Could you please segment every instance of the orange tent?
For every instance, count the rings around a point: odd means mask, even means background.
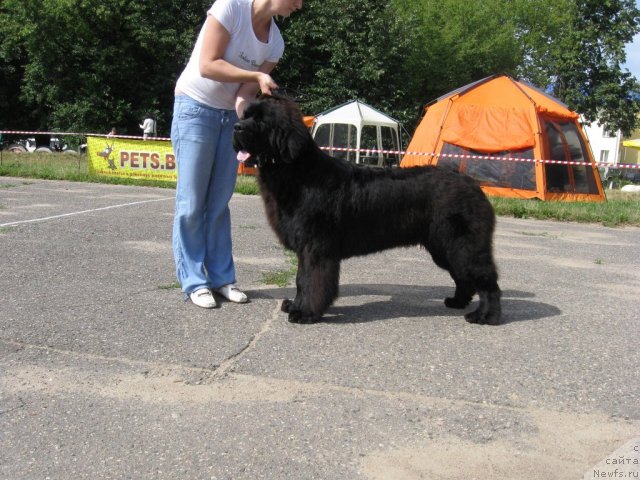
[[[506,75],[495,75],[465,86],[439,98],[426,107],[425,114],[414,134],[401,163],[402,167],[437,164],[463,172],[475,178],[487,194],[493,196],[571,201],[605,201],[605,196],[588,141],[578,120],[579,116],[557,100],[529,84],[517,81]]]

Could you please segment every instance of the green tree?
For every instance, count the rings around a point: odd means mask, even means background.
[[[11,22],[5,21],[10,12],[8,4],[0,3],[0,10],[0,128],[5,129],[11,128],[16,129],[25,129],[30,127],[32,118],[19,104],[20,88],[24,75],[24,67],[27,62],[27,53],[24,47],[24,35],[22,25],[18,22]]]
[[[326,109],[356,98],[362,100],[399,117],[406,116],[406,110],[413,112],[410,84],[405,76],[408,69],[406,61],[412,47],[411,36],[405,33],[412,29],[399,21],[389,2],[381,0],[361,0],[357,2],[346,0],[306,0],[301,12],[282,22],[281,27],[286,43],[285,54],[273,75],[281,86],[297,91],[304,110],[309,113],[318,113]]]
[[[91,131],[105,131],[114,124],[123,132],[139,134],[138,122],[147,110],[159,117],[159,128],[167,133],[176,76],[187,59],[210,0],[179,1],[175,0],[112,0],[106,3],[100,0],[3,0],[0,16],[0,61],[3,67],[12,65],[14,73],[10,80],[21,74],[18,102],[13,101],[12,115],[21,114],[32,119],[31,128]]]
[[[522,60],[522,50],[516,34],[517,25],[513,13],[513,0],[484,0],[480,2],[462,2],[458,0],[394,0],[396,12],[407,26],[402,35],[409,36],[412,46],[407,60],[408,70],[403,73],[410,83],[410,96],[420,115],[425,104],[454,89],[496,73],[513,73]]]
[[[457,0],[305,0],[303,11],[279,22],[288,48],[273,76],[280,85],[298,93],[305,113],[316,113],[356,97],[398,118],[411,128],[421,115],[424,104],[453,89],[495,73],[509,73],[550,91],[590,120],[596,117],[627,133],[637,121],[639,82],[620,67],[624,60],[624,46],[640,28],[639,13],[632,0],[485,0],[476,3]],[[0,7],[0,127],[106,131],[114,124],[122,132],[139,134],[138,123],[146,111],[156,114],[161,135],[169,133],[175,80],[183,68],[212,0],[15,0],[2,0]]]
[[[520,46],[522,56],[515,73],[518,78],[528,81],[534,85],[544,89],[548,89],[557,71],[557,56],[559,41],[566,33],[568,28],[572,23],[575,15],[575,0],[518,0],[513,3],[512,14],[516,24],[515,34]]]
[[[639,13],[632,0],[627,1],[609,0],[558,0],[551,2],[544,0],[530,0],[516,3],[514,11],[518,26],[518,34],[524,50],[523,60],[517,71],[519,76],[550,92],[574,110],[582,114],[589,121],[597,120],[614,130],[620,129],[627,135],[638,121],[640,86],[628,71],[623,71],[621,67],[625,60],[625,46],[639,30]]]
[[[625,60],[625,44],[631,42],[634,35],[640,31],[640,12],[635,6],[635,0],[575,0],[573,20],[566,32],[559,40],[554,54],[555,66],[555,75],[550,78],[554,94],[576,111],[584,115],[588,121],[598,120],[613,130],[620,130],[628,136],[640,123],[637,118],[640,111],[640,83],[627,70],[623,71],[621,66]]]
[[[521,60],[521,49],[515,37],[516,24],[511,17],[508,0],[486,0],[482,2],[461,2],[457,0],[396,0],[392,2],[377,0],[350,1],[346,0],[307,0],[301,13],[283,23],[282,28],[287,44],[287,49],[275,75],[280,83],[304,93],[302,103],[308,113],[316,113],[354,98],[370,103],[401,120],[411,128],[417,121],[425,103],[450,90],[497,72],[513,72]]]

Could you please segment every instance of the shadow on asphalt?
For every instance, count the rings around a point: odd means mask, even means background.
[[[399,317],[407,318],[436,316],[441,317],[460,317],[477,307],[477,296],[475,296],[468,308],[464,310],[449,309],[444,306],[444,298],[453,295],[454,287],[427,287],[411,285],[383,284],[341,284],[339,300],[347,301],[348,298],[361,297],[377,297],[368,303],[365,298],[362,304],[354,305],[333,305],[321,320],[326,324],[351,324],[393,320]],[[531,300],[535,297],[534,293],[514,290],[502,290],[502,325],[518,322],[544,319],[562,314],[561,310],[552,305]],[[295,297],[295,289],[290,287],[248,291],[250,298],[281,300]],[[389,297],[382,300],[379,297]]]

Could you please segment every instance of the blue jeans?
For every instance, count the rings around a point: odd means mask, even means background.
[[[173,228],[173,248],[177,278],[184,293],[188,294],[200,288],[216,288],[235,282],[235,269],[232,252],[230,212],[228,205],[234,190],[238,166],[235,153],[232,147],[232,130],[238,119],[235,111],[214,109],[185,96],[180,95],[175,98],[171,137],[178,170],[175,214]]]

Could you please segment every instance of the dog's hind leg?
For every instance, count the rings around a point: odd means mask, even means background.
[[[426,243],[423,243],[424,248],[429,251],[434,262],[437,266],[449,272],[456,285],[455,293],[453,297],[446,297],[444,303],[449,308],[462,309],[467,307],[476,292],[472,281],[464,280],[464,276],[455,273],[454,270],[460,270],[461,267],[457,265],[453,261],[454,267],[448,260],[445,254],[442,253],[442,249],[438,249],[437,245],[429,249]]]
[[[500,300],[501,296],[501,292],[497,282],[498,276],[493,261],[482,270],[474,269],[474,283],[479,296],[479,305],[476,310],[465,315],[465,319],[470,323],[493,325],[500,325],[501,315],[501,305]]]
[[[461,237],[457,243],[444,254],[440,253],[445,249],[438,250],[434,247],[430,251],[435,263],[442,268],[448,270],[456,285],[456,290],[454,296],[445,298],[445,306],[452,308],[465,308],[470,302],[476,292],[479,296],[479,305],[476,310],[465,315],[465,319],[471,323],[496,325],[500,324],[501,310],[500,299],[501,293],[498,284],[498,274],[493,258],[490,241],[482,242],[474,237]]]
[[[339,275],[340,265],[339,261],[324,258],[320,259],[312,258],[306,255],[298,255],[298,272],[296,280],[297,288],[296,298],[292,301],[285,300],[282,305],[282,310],[288,313],[288,320],[293,323],[314,323],[320,320],[323,314],[338,296]]]
[[[484,290],[479,292],[480,304],[476,310],[465,315],[466,322],[473,323],[491,325],[499,325],[501,317],[501,303],[500,305],[501,292],[499,288],[491,291]]]
[[[444,303],[449,308],[462,309],[468,306],[476,291],[472,282],[462,280],[456,277],[450,272],[456,286],[454,297],[446,297]]]

